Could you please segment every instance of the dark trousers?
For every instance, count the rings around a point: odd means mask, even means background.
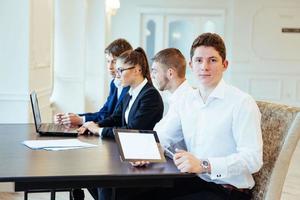
[[[242,192],[236,189],[229,189],[225,188],[221,185],[216,184],[207,182],[197,177],[193,178],[187,178],[175,179],[173,187],[147,188],[122,188],[116,189],[115,196],[117,200],[141,200],[139,199],[148,200],[205,200],[250,200],[251,196],[250,192]],[[111,200],[112,194],[112,190],[108,188],[99,188],[99,200]]]
[[[85,196],[84,194],[84,190],[82,189],[73,189],[72,192],[73,200],[84,200]],[[97,188],[87,188],[87,189],[91,195],[95,200],[98,200],[98,192]]]
[[[91,195],[95,200],[98,200],[98,192],[97,188],[87,188],[87,189]]]

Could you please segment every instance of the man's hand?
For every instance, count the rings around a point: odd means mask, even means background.
[[[57,124],[62,124],[61,120],[63,119],[61,117],[66,114],[62,113],[58,113],[54,115],[54,123]]]
[[[192,154],[186,151],[176,149],[176,152],[173,159],[175,164],[180,171],[183,172],[191,173],[195,173],[200,174],[198,173],[203,173],[203,169],[201,166],[201,161],[198,159]]]
[[[92,133],[98,135],[99,133],[99,127],[100,129],[99,125],[94,122],[87,122],[85,123],[78,129],[77,130],[79,134],[83,134],[86,133],[87,130]]]
[[[81,127],[77,129],[77,131],[79,135],[88,134],[89,130],[88,132],[88,129],[82,126]]]
[[[54,122],[57,124],[62,124],[67,125],[65,124],[78,125],[82,125],[82,118],[76,114],[72,113],[59,113],[57,114],[56,114],[54,118]]]

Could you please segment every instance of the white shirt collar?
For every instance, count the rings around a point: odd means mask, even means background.
[[[123,89],[123,87],[121,83],[121,80],[120,79],[116,79],[116,77],[113,81],[113,82],[117,89],[117,93],[118,97],[119,98]]]
[[[142,82],[135,88],[134,89],[131,87],[128,92],[130,96],[131,94],[132,98],[137,96],[140,92],[142,89],[146,84],[148,82],[146,78],[142,81],[144,82]]]
[[[222,79],[220,81],[210,94],[207,99],[214,99],[212,98],[224,99],[226,87],[227,86],[226,82]],[[199,88],[198,90],[194,92],[194,97],[199,98],[200,94]]]
[[[223,99],[224,97],[226,86],[226,84],[224,80],[222,78],[216,87],[209,96],[209,98],[216,98]]]
[[[116,87],[120,87],[121,85],[121,81],[118,79],[115,78],[114,77],[113,82]]]

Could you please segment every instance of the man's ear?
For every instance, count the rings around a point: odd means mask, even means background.
[[[227,70],[229,62],[228,64],[228,60],[224,60],[223,63],[223,67],[224,65],[223,71]]]
[[[141,72],[142,70],[140,66],[138,64],[135,69],[135,72]]]
[[[167,77],[170,79],[172,76],[173,78],[174,72],[173,68],[168,68],[167,71]]]
[[[189,61],[188,66],[192,69],[193,68],[192,65],[192,61]]]

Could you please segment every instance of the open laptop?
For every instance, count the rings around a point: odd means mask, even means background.
[[[64,125],[60,125],[52,123],[42,123],[41,118],[40,111],[38,103],[37,95],[35,91],[33,91],[32,93],[31,91],[30,97],[33,114],[36,130],[36,132],[40,134],[42,136],[54,136],[73,137],[77,137],[78,135],[77,131],[77,127],[72,127],[70,128]]]

